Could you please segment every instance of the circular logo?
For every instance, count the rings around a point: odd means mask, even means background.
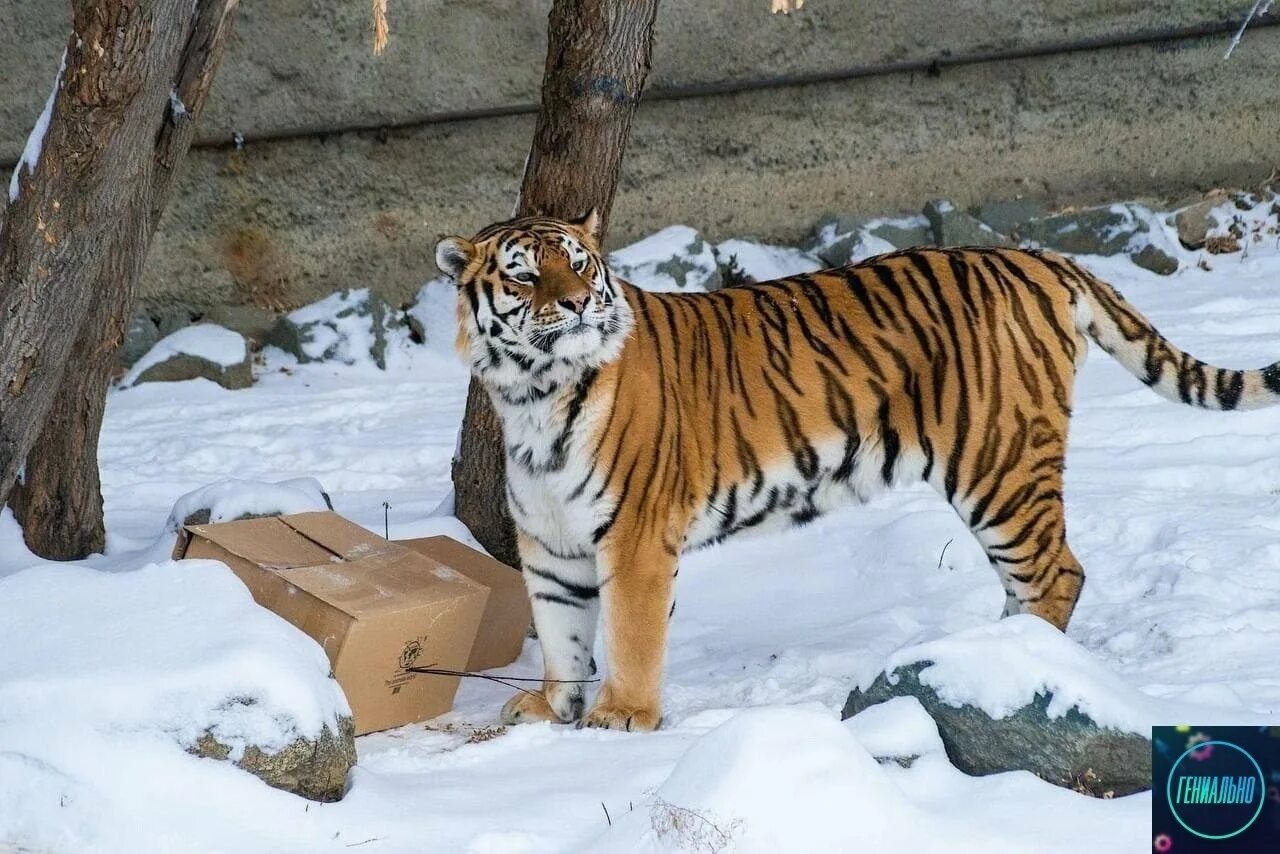
[[[1229,839],[1242,833],[1254,823],[1262,811],[1266,789],[1265,778],[1256,760],[1244,749],[1230,742],[1210,740],[1193,744],[1174,762],[1167,779],[1166,796],[1173,816],[1184,829],[1198,837],[1211,840]]]

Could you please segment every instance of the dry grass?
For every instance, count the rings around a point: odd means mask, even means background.
[[[659,838],[679,851],[703,852],[707,854],[718,854],[728,848],[742,829],[742,819],[735,819],[726,826],[716,823],[709,812],[692,809],[673,804],[660,798],[656,798],[650,807],[651,826]]]

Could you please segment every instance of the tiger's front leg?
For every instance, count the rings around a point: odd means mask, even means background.
[[[628,536],[611,536],[603,542],[598,556],[608,665],[608,675],[592,707],[582,719],[580,726],[639,731],[653,731],[661,723],[661,686],[678,551],[662,542]]]
[[[517,537],[523,574],[544,659],[544,684],[541,692],[519,692],[504,705],[501,716],[504,723],[510,724],[540,720],[570,722],[580,718],[584,707],[585,685],[580,681],[589,678],[592,667],[592,653],[599,613],[599,600],[595,555],[556,555],[523,532]]]

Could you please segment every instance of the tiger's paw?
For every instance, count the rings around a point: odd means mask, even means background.
[[[599,728],[640,732],[654,731],[661,725],[661,713],[657,707],[635,707],[609,702],[599,702],[577,723],[580,728]]]
[[[550,701],[543,692],[521,692],[512,697],[504,706],[501,713],[501,721],[507,725],[540,721],[550,721],[556,723],[569,723],[581,717],[584,705],[580,688],[576,691],[556,691]]]
[[[521,692],[512,697],[504,706],[501,712],[501,719],[503,723],[509,725],[539,721],[563,722],[541,693],[527,693]]]

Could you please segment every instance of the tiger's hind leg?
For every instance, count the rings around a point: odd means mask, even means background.
[[[975,534],[982,545],[1006,592],[1006,601],[1002,616],[1023,613],[1035,614],[1061,630],[1065,630],[1079,597],[1084,581],[1084,570],[1065,541],[1064,510],[1061,495],[1059,475],[1054,484],[1041,483],[1025,500],[1016,495],[1015,503],[990,519],[972,525]]]
[[[985,550],[1006,594],[1002,618],[1021,613],[1032,613],[1065,630],[1083,585],[1084,571],[1066,543],[1062,480],[1066,417],[1059,419],[1040,417],[1014,419],[1019,429],[1002,434],[996,430],[988,435],[980,464],[973,469],[981,474],[968,484],[957,478],[949,491],[947,479],[937,473],[932,481],[967,524]]]

